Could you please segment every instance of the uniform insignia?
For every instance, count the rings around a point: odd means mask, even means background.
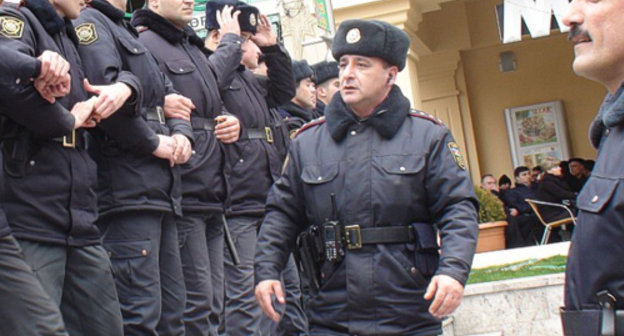
[[[257,22],[255,14],[252,13],[249,18],[249,22],[251,26],[256,26]]]
[[[325,123],[326,120],[325,116],[322,116],[309,122],[305,124],[300,128],[298,129],[293,138],[293,139],[300,135],[301,133],[310,128],[314,126],[319,125]]]
[[[464,159],[456,142],[449,142],[448,145],[447,145],[451,153],[453,158],[457,164],[462,170],[466,170],[466,167]]]
[[[75,29],[76,34],[81,45],[89,45],[93,43],[98,40],[98,37],[94,23],[83,23],[83,24],[76,26]]]
[[[0,34],[8,38],[18,39],[22,37],[24,28],[24,22],[17,18],[10,16],[2,16],[0,19]]]
[[[416,117],[429,120],[441,126],[444,126],[444,123],[438,118],[430,114],[417,110],[411,109],[410,111],[410,115],[414,117]]]
[[[346,42],[350,44],[357,43],[361,38],[361,34],[359,29],[357,28],[353,28],[347,32],[346,37]]]

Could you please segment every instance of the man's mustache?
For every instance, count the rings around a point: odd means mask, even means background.
[[[573,24],[575,25],[572,25],[568,34],[568,40],[571,41],[578,37],[583,37],[589,40],[591,39],[588,32],[587,31],[582,29],[578,24]]]

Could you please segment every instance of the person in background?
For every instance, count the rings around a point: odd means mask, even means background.
[[[316,117],[323,116],[326,105],[330,102],[333,97],[339,90],[339,74],[338,63],[334,61],[322,61],[311,66],[314,72],[314,76],[316,87],[317,99],[315,111],[316,111]]]

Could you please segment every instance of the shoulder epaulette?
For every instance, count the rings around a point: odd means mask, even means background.
[[[306,130],[315,126],[325,123],[326,119],[324,116],[322,116],[309,122],[305,124],[300,128],[299,129],[294,136],[293,139]]]
[[[149,27],[145,26],[136,26],[135,28],[138,33],[141,33],[145,31],[149,30]]]
[[[445,126],[443,122],[439,119],[432,115],[419,110],[411,109],[409,114],[414,117],[416,117],[428,120],[436,124],[441,126]]]

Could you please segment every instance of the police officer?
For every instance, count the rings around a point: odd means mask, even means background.
[[[321,285],[316,294],[312,294],[309,304],[310,329],[311,335],[437,335],[441,333],[440,318],[452,312],[460,302],[476,245],[477,227],[477,202],[463,159],[448,129],[431,116],[410,109],[409,101],[394,84],[398,72],[404,68],[409,42],[407,34],[387,23],[379,21],[349,20],[342,23],[335,36],[332,51],[340,66],[340,95],[335,95],[326,109],[325,117],[304,126],[293,140],[283,175],[273,187],[267,201],[267,215],[261,227],[256,254],[256,296],[264,312],[273,319],[278,319],[271,301],[275,295],[279,304],[283,304],[284,296],[280,283],[276,280],[300,232],[320,232],[320,244],[324,249],[312,251],[323,256],[306,276]],[[435,228],[441,232],[441,251],[439,257]]]
[[[317,98],[315,110],[317,115],[320,116],[324,115],[324,111],[326,106],[331,100],[335,93],[339,92],[338,67],[338,63],[333,61],[322,61],[311,66],[314,71]]]
[[[220,143],[232,143],[238,139],[240,128],[238,119],[224,112],[216,78],[210,67],[204,43],[188,25],[192,18],[193,0],[148,0],[148,9],[141,9],[134,12],[132,22],[140,32],[140,39],[156,58],[162,71],[167,74],[178,91],[192,100],[195,106],[190,116],[195,140],[193,157],[182,168],[183,202],[184,217],[176,219],[177,223],[187,297],[184,319],[186,335],[217,335],[218,320],[223,306],[223,257],[224,253],[223,216],[223,203],[226,196],[225,179],[223,175],[223,155]],[[232,7],[228,6],[218,17],[222,24],[221,32],[224,36],[215,52],[223,54],[223,58],[230,63],[222,63],[224,72],[234,73],[240,62],[240,28],[236,19],[238,12],[232,13]]]
[[[316,99],[316,90],[314,80],[314,74],[312,69],[308,64],[306,60],[292,62],[293,69],[296,85],[296,92],[294,97],[287,103],[279,107],[279,113],[284,119],[289,131],[292,136],[306,123],[317,117],[315,113]]]
[[[67,96],[55,99],[54,113],[48,114],[45,110],[18,116],[12,116],[15,107],[3,105],[0,109],[8,118],[2,131],[4,187],[2,201],[13,234],[18,240],[25,259],[54,303],[60,307],[67,330],[70,334],[107,335],[122,335],[121,316],[109,260],[105,250],[101,246],[100,235],[95,223],[97,209],[95,189],[96,167],[87,152],[87,134],[80,128],[85,125],[93,126],[92,118],[100,118],[94,110],[95,98],[87,100],[87,93],[83,86],[83,75],[75,45],[74,28],[68,20],[78,17],[80,7],[78,1],[65,1],[52,4],[46,0],[28,0],[17,8],[6,5],[0,8],[0,35],[22,42],[15,49],[32,56],[38,56],[45,50],[55,51],[69,62],[71,80]],[[40,133],[31,126],[47,123],[60,126],[52,133]],[[21,103],[41,104],[39,94],[35,93]],[[22,83],[26,90],[33,90],[29,83]]]
[[[125,1],[92,0],[88,2],[75,22],[80,52],[87,77],[95,84],[93,91],[100,91],[100,85],[109,85],[110,90],[100,92],[96,110],[101,109],[103,114],[115,113],[99,124],[92,153],[98,164],[99,225],[103,232],[103,240],[117,274],[116,281],[124,322],[125,335],[180,335],[184,334],[183,317],[185,302],[185,291],[174,215],[181,215],[181,190],[179,166],[169,166],[186,162],[191,154],[192,130],[188,121],[181,118],[165,118],[169,111],[184,108],[189,111],[193,104],[189,99],[177,94],[167,77],[162,73],[153,57],[139,40],[137,32],[124,18]]]
[[[278,44],[277,38],[265,16],[259,14],[258,9],[243,2],[218,0],[208,2],[206,9],[207,46],[215,52],[219,41],[225,37],[220,34],[216,13],[227,5],[233,5],[236,11],[241,11],[238,17],[242,39],[240,46],[242,53],[240,66],[232,73],[218,74],[226,68],[221,65],[229,61],[217,52],[210,56],[210,61],[219,81],[220,93],[226,109],[239,118],[241,125],[241,134],[238,142],[225,146],[225,172],[229,189],[225,207],[227,221],[240,256],[241,265],[234,266],[229,253],[225,252],[225,293],[224,334],[229,335],[260,335],[273,332],[267,320],[261,321],[262,314],[253,297],[253,256],[255,249],[257,230],[265,211],[264,205],[269,188],[279,174],[282,164],[282,158],[275,140],[275,121],[269,109],[285,103],[294,96],[294,82],[290,58],[284,48]],[[288,322],[280,326],[286,334],[305,333],[306,321],[299,300],[295,300],[286,313]],[[256,77],[249,69],[257,68],[260,54],[264,55],[268,70],[268,76],[264,78]],[[286,272],[286,282],[300,284],[293,262]]]
[[[67,335],[58,305],[54,304],[37,279],[29,265],[24,262],[18,243],[10,232],[10,228],[4,210],[0,206],[0,313],[4,321],[0,326],[0,334],[7,335],[19,331],[20,335]],[[39,113],[43,110],[47,113],[54,113],[55,106],[42,99],[31,99],[32,87],[42,89],[47,86],[67,85],[69,65],[58,53],[45,51],[37,58],[18,52],[19,42],[0,37],[0,72],[4,75],[0,76],[0,106],[12,106],[22,110],[16,112],[20,114]],[[54,132],[59,129],[56,123],[31,125],[32,129],[40,133]],[[91,110],[82,109],[84,119],[90,116]],[[33,82],[38,82],[27,90],[23,88]],[[45,93],[39,91],[43,98]],[[29,101],[35,105],[28,105]]]
[[[590,127],[590,139],[594,147],[598,149],[597,159],[591,175],[577,198],[578,218],[568,256],[564,297],[565,306],[562,312],[563,329],[566,335],[624,335],[624,269],[621,264],[624,253],[624,204],[622,178],[624,174],[624,167],[619,159],[624,153],[623,109],[624,105],[624,73],[621,69],[624,65],[624,37],[617,31],[624,23],[624,3],[617,1],[602,1],[572,0],[569,11],[562,21],[570,28],[569,39],[574,45],[573,69],[576,74],[605,85],[608,92],[596,117]]]

